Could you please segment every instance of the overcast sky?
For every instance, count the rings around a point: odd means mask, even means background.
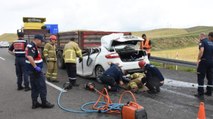
[[[138,31],[154,29],[159,28],[183,28],[188,27],[205,25],[206,26],[213,26],[213,0],[0,0],[1,5],[0,10],[1,19],[0,26],[0,34],[5,33],[15,33],[17,29],[23,27],[22,17],[44,17],[47,19],[46,24],[59,24],[59,31],[65,31],[82,29],[93,30],[100,30],[123,31]]]

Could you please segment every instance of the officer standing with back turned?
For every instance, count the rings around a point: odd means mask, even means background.
[[[70,41],[71,42],[69,42],[66,44],[65,44],[63,52],[63,55],[66,66],[66,68],[69,79],[70,84],[64,89],[72,89],[73,85],[74,86],[78,87],[80,85],[76,83],[77,78],[76,77],[77,74],[75,73],[77,73],[76,68],[76,60],[78,56],[79,58],[79,62],[83,61],[82,60],[82,52],[78,45],[75,41],[75,38],[71,38]]]
[[[212,87],[213,71],[213,32],[208,33],[209,39],[206,38],[200,41],[199,48],[199,52],[197,62],[198,63],[197,72],[198,90],[197,89],[198,93],[194,96],[202,99],[204,96],[204,94],[207,96],[211,96],[212,94]],[[206,92],[204,93],[204,81],[205,75],[208,81],[208,86],[206,88]]]
[[[30,76],[30,81],[32,89],[31,93],[32,101],[32,109],[35,109],[39,107],[46,108],[53,108],[54,106],[53,104],[49,103],[46,99],[47,94],[47,90],[46,86],[45,79],[44,75],[42,71],[43,63],[43,59],[42,61],[41,55],[38,49],[38,47],[40,47],[42,43],[43,40],[44,42],[43,36],[39,35],[35,35],[35,36],[33,40],[30,44],[27,45],[26,52],[26,56],[27,60],[26,61],[27,65],[28,73]],[[42,104],[38,102],[37,97],[40,96],[42,103]]]
[[[13,55],[15,55],[15,63],[17,79],[17,83],[18,87],[17,90],[20,90],[25,89],[25,91],[29,91],[30,90],[28,76],[26,71],[25,58],[26,60],[25,55],[25,49],[27,44],[25,39],[24,41],[24,34],[23,32],[19,32],[17,33],[18,37],[18,40],[14,41],[10,47],[9,46],[8,52]],[[24,78],[24,85],[25,87],[22,86],[23,76]]]

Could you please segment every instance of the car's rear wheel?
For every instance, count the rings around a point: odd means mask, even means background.
[[[104,69],[101,65],[97,65],[99,66],[96,66],[95,71],[96,80],[100,83],[102,83],[102,81],[100,79],[101,75],[103,74],[105,70]]]

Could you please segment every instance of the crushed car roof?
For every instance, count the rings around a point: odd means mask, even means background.
[[[102,37],[101,40],[101,45],[107,48],[108,49],[112,46],[118,45],[120,41],[121,44],[125,42],[131,43],[134,44],[139,41],[143,41],[144,39],[141,38],[136,36],[130,35],[125,35],[122,33],[112,33],[114,34],[107,35]]]

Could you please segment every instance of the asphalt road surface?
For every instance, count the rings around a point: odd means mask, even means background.
[[[66,112],[60,109],[57,105],[57,98],[60,91],[54,87],[48,85],[48,94],[47,99],[56,105],[53,109],[31,109],[31,92],[17,91],[16,79],[14,61],[14,56],[9,55],[6,49],[2,48],[0,51],[0,119],[96,119],[94,118],[103,119],[119,119],[122,117],[118,114],[111,114],[89,113],[74,113]],[[135,95],[138,103],[144,107],[148,115],[148,119],[196,119],[197,117],[200,100],[193,96],[196,92],[196,87],[193,85],[196,84],[196,73],[189,73],[185,72],[168,70],[164,69],[160,69],[163,74],[167,80],[165,85],[161,87],[161,92],[157,94],[149,94],[146,92],[140,93]],[[97,93],[88,91],[83,88],[85,83],[89,81],[95,81],[87,78],[78,77],[78,81],[77,82],[81,84],[80,87],[75,87],[71,90],[66,93],[62,96],[61,102],[65,107],[74,109],[79,110],[82,104],[92,101],[96,101],[98,97]],[[213,96],[211,97],[205,97],[204,104],[205,102],[205,110],[207,119],[213,119]],[[54,85],[60,88],[68,80],[65,70],[59,70],[59,75],[58,77],[60,81],[59,83],[54,83]],[[118,102],[119,97],[123,90],[119,91],[121,92],[115,93],[110,93],[111,98],[113,102]],[[125,96],[123,102],[126,102],[132,100],[130,96]],[[102,85],[95,82],[98,88],[102,88]]]

